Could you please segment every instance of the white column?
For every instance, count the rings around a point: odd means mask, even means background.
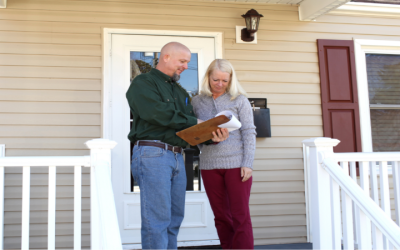
[[[115,214],[115,222],[111,221],[112,230],[112,234],[118,234],[119,245],[122,248],[119,231],[118,222],[116,218],[116,213],[114,200],[112,192],[111,179],[111,149],[115,147],[117,143],[107,139],[93,139],[85,143],[90,150],[91,162],[91,235],[91,249],[97,250],[105,248],[105,241],[114,238],[112,235],[102,235],[104,229],[108,229],[104,227],[105,222],[110,222],[110,218],[114,218],[114,214]],[[112,199],[108,202],[112,203],[107,205],[115,213],[105,215],[101,213],[100,209],[103,203],[99,200],[100,194],[102,200],[106,194],[102,193],[98,193],[99,188],[104,188],[105,185],[111,190],[111,194],[107,192],[108,196],[111,195]],[[99,173],[103,173],[109,177],[104,180],[110,183],[110,186],[105,183],[98,185],[97,180],[99,176]],[[107,168],[105,169],[100,169],[101,168]]]
[[[303,144],[309,147],[309,160],[308,158],[310,169],[310,181],[309,179],[311,190],[310,189],[311,211],[311,223],[313,239],[313,249],[333,249],[332,233],[332,213],[330,192],[330,187],[331,179],[329,174],[321,164],[325,155],[333,154],[333,147],[337,145],[340,141],[336,139],[326,138],[320,137],[322,138],[314,138],[303,141]]]

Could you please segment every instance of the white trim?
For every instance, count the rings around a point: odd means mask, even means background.
[[[215,42],[215,58],[219,59],[223,57],[223,32],[204,32],[182,31],[160,30],[144,30],[122,29],[116,29],[104,28],[103,33],[103,99],[102,106],[103,104],[102,121],[102,138],[109,139],[111,138],[111,110],[112,101],[110,97],[111,95],[111,88],[110,86],[112,81],[111,76],[111,40],[112,34],[139,35],[148,35],[171,36],[205,37],[210,37],[214,38]]]
[[[350,1],[351,0],[305,0],[301,2],[298,8],[299,16],[299,20],[302,21],[311,21],[333,10]]]
[[[370,108],[376,108],[375,105],[371,105],[369,101],[368,84],[366,62],[365,58],[366,54],[396,54],[400,55],[400,41],[369,40],[359,39],[354,40],[355,53],[356,69],[357,83],[359,104],[360,118],[360,128],[361,136],[362,152],[373,152],[372,141],[372,136],[370,114]]]
[[[390,4],[363,3],[360,3],[350,2],[343,5],[341,6],[335,10],[330,13],[335,14],[348,14],[359,15],[380,16],[380,17],[385,16],[400,17],[400,5]]]
[[[7,0],[0,0],[0,8],[6,8],[7,4]]]

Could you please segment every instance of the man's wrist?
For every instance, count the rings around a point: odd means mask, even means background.
[[[198,120],[197,122],[198,119],[195,117],[189,117],[187,122],[187,126],[185,127],[191,127],[198,124]]]

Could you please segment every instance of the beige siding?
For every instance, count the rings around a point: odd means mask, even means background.
[[[399,40],[400,19],[330,15],[321,16],[316,22],[299,22],[297,6],[279,5],[241,4],[187,0],[176,1],[116,0],[47,0],[13,0],[8,3],[7,8],[0,11],[0,144],[6,144],[6,156],[81,155],[89,154],[83,143],[89,139],[101,137],[102,28],[117,28],[224,32],[224,56],[232,62],[236,69],[240,80],[251,97],[266,97],[271,110],[272,138],[258,138],[254,167],[254,182],[251,199],[251,212],[253,219],[256,245],[301,242],[306,242],[306,227],[302,151],[301,140],[323,135],[322,129],[321,106],[316,39],[351,39],[356,38],[390,40]],[[32,173],[31,247],[40,248],[45,247],[46,235],[46,220],[47,170],[38,170]],[[72,174],[66,170],[58,169],[57,206],[57,243],[59,247],[72,247]],[[18,248],[20,237],[20,201],[21,179],[20,170],[6,170],[6,248]],[[261,22],[257,45],[235,44],[235,26],[245,24],[240,16],[252,7],[264,15]],[[87,171],[84,175],[83,202],[84,209],[82,229],[84,246],[89,246],[89,179]]]

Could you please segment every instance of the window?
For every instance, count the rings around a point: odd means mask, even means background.
[[[376,54],[366,54],[366,60],[368,84],[370,111],[372,139],[373,152],[400,151],[400,55]]]
[[[354,43],[357,73],[357,81],[359,102],[362,146],[363,152],[377,152],[400,151],[400,47],[400,41],[358,40],[357,38]]]

